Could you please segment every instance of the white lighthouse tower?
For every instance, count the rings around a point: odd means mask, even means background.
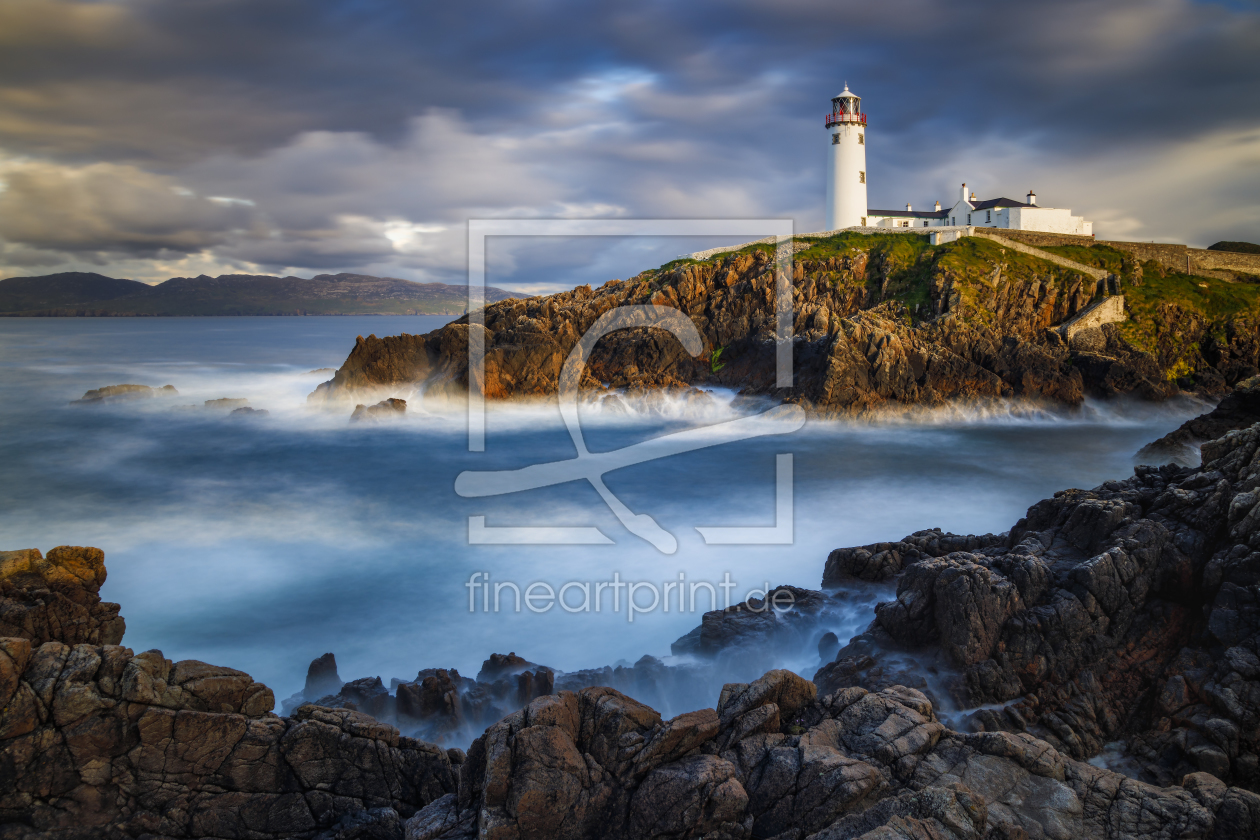
[[[832,99],[832,109],[825,119],[829,145],[827,176],[827,231],[866,224],[867,212],[866,160],[865,151],[866,115],[861,113],[860,98],[851,92],[845,84],[844,91]]]

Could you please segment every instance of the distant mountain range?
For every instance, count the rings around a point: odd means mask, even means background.
[[[216,277],[175,278],[153,285],[91,273],[69,272],[35,277],[15,277],[0,281],[0,316],[187,316],[228,315],[351,315],[374,314],[452,315],[464,313],[467,305],[467,286],[438,283],[418,283],[400,279],[345,273],[304,278],[260,275],[223,275]],[[489,303],[528,295],[486,286],[484,299]]]

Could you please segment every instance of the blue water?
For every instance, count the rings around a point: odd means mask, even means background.
[[[333,650],[343,677],[411,678],[424,667],[455,667],[472,676],[488,653],[511,651],[565,671],[669,654],[669,643],[696,625],[700,615],[672,606],[628,619],[627,612],[509,612],[469,612],[468,580],[475,571],[516,584],[622,581],[721,581],[728,572],[738,597],[767,583],[816,587],[831,548],[890,539],[933,525],[961,533],[1007,530],[1032,503],[1064,487],[1086,487],[1131,474],[1135,450],[1203,409],[1200,404],[1092,404],[1080,411],[1054,415],[1013,405],[981,411],[921,412],[893,423],[810,422],[796,434],[725,444],[609,473],[607,486],[636,513],[648,513],[680,540],[677,554],[665,555],[624,529],[588,483],[579,482],[486,499],[463,499],[454,492],[455,477],[463,470],[502,469],[572,457],[575,450],[553,406],[510,406],[490,411],[485,453],[469,453],[463,416],[408,392],[409,412],[399,423],[349,424],[350,406],[310,410],[304,397],[329,375],[308,372],[341,364],[358,334],[424,333],[447,320],[433,317],[0,319],[0,549],[92,544],[105,550],[109,576],[103,595],[122,604],[129,647],[242,668],[286,696],[300,687],[310,659]],[[586,411],[586,438],[594,452],[625,446],[662,433],[732,418],[729,394],[715,394],[713,406],[699,412],[676,405],[627,419]],[[780,546],[707,547],[693,526],[773,524],[775,453],[794,453],[794,543]],[[468,541],[469,516],[485,516],[487,525],[596,526],[614,543],[583,546],[473,546]],[[180,396],[91,407],[67,405],[90,388],[125,382],[176,386]],[[270,416],[255,420],[203,409],[204,400],[243,397]],[[870,618],[863,608],[836,630],[856,633]]]

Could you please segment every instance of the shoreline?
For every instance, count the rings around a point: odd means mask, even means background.
[[[324,769],[352,760],[364,737],[383,744],[397,767],[423,768],[424,793],[383,793],[415,771],[390,770],[311,823],[276,822],[274,804],[263,806],[276,837],[313,837],[318,827],[372,812],[408,836],[453,840],[523,816],[491,797],[498,783],[547,797],[530,818],[559,826],[568,816],[641,836],[639,806],[609,809],[602,798],[572,800],[568,778],[576,772],[580,791],[634,791],[637,802],[653,790],[693,791],[708,803],[699,819],[670,793],[652,806],[657,816],[743,838],[794,828],[802,833],[916,818],[955,827],[948,836],[961,840],[998,828],[1076,826],[1074,836],[1095,837],[1095,820],[1122,827],[1107,837],[1140,837],[1138,814],[1161,814],[1147,830],[1198,821],[1206,837],[1236,823],[1236,806],[1260,806],[1257,741],[1238,725],[1260,714],[1260,667],[1248,639],[1260,640],[1260,614],[1237,611],[1252,562],[1227,548],[1260,524],[1247,510],[1252,457],[1260,448],[1260,424],[1206,444],[1203,468],[1139,467],[1131,479],[1109,481],[1091,491],[1066,490],[1038,503],[1007,534],[966,537],[924,530],[898,541],[832,551],[822,580],[840,590],[792,590],[794,606],[767,623],[765,613],[736,606],[705,614],[700,626],[675,642],[675,653],[702,663],[773,647],[783,632],[810,635],[810,617],[863,586],[896,584],[896,599],[876,605],[872,625],[846,644],[833,638],[813,681],[773,668],[753,682],[726,685],[715,704],[666,721],[637,699],[655,685],[695,680],[649,656],[632,667],[563,674],[511,654],[491,655],[475,681],[445,669],[428,669],[389,692],[376,678],[341,683],[331,655],[312,662],[307,691],[287,702],[290,718],[270,715],[271,692],[241,672],[112,647],[123,635],[116,605],[92,606],[105,571],[99,550],[68,549],[0,554],[8,623],[24,609],[33,638],[0,643],[21,677],[16,686],[34,686],[45,662],[72,649],[46,636],[74,626],[73,654],[90,662],[86,683],[57,678],[52,697],[81,684],[102,701],[52,719],[33,706],[17,718],[7,702],[0,748],[8,755],[21,740],[142,708],[139,757],[158,746],[144,733],[159,720],[235,721],[291,757],[326,737]],[[765,773],[782,755],[794,755],[790,777],[819,778],[811,763],[860,769],[858,794],[839,794],[853,773],[827,778],[826,812],[796,810]],[[468,749],[442,748],[397,732],[390,718],[418,715],[434,734],[473,724],[478,702],[493,719]],[[554,747],[596,755],[602,776],[563,764],[539,776],[533,769]],[[185,788],[202,814],[221,795],[237,802],[273,803],[270,787],[204,795],[199,784]],[[623,766],[598,746],[610,724],[612,740],[636,732],[646,751]],[[1094,647],[1073,623],[1045,623],[1065,609],[1084,610],[1081,620],[1104,627],[1108,644]],[[1084,760],[1117,764],[1116,735],[1129,743],[1123,756],[1158,784],[1140,783]],[[339,791],[338,778],[298,771],[298,796],[308,804],[321,783]],[[75,823],[122,826],[111,807],[73,810]],[[138,813],[174,813],[123,780]],[[1030,671],[1019,658],[1053,649],[1058,660]],[[1197,620],[1191,607],[1201,589],[1212,611]],[[1234,726],[1233,747],[1215,746],[1221,726]],[[309,693],[336,682],[339,690],[311,705]],[[1088,792],[1100,786],[1128,792],[1095,801]],[[52,827],[41,799],[26,813]],[[1017,641],[1039,633],[1056,641],[1049,647]],[[227,767],[247,759],[225,742]],[[86,609],[101,619],[51,619]],[[1212,644],[1234,644],[1224,657],[1209,654]],[[1132,704],[1155,690],[1156,705]],[[1152,653],[1132,657],[1134,640]],[[1030,799],[1027,785],[1050,787]],[[201,823],[201,836],[225,836]]]

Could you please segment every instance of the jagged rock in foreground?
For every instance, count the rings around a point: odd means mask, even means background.
[[[446,750],[408,737],[362,713],[303,705],[288,719],[272,714],[273,692],[241,672],[191,660],[172,663],[155,650],[137,654],[119,645],[124,627],[116,604],[100,603],[97,593],[106,576],[101,550],[64,546],[50,550],[46,559],[35,549],[0,554],[0,838],[299,838],[400,837],[400,820],[456,788],[454,770]]]
[[[126,626],[118,604],[100,601],[99,591],[106,578],[103,554],[99,549],[62,546],[50,550],[46,558],[36,549],[0,552],[0,637],[21,637],[36,648],[48,641],[59,641],[69,644],[117,645],[121,640]]]
[[[1006,537],[964,537],[924,531],[898,542],[832,552],[824,583],[837,585],[850,575],[867,580],[897,576],[897,599],[877,606],[875,621],[814,678],[824,691],[866,683],[884,658],[909,649],[940,671],[937,688],[960,709],[974,709],[970,725],[985,731],[1030,732],[1076,759],[1096,756],[1110,743],[1145,780],[1167,785],[1200,770],[1224,782],[1260,792],[1260,424],[1202,445],[1203,467],[1137,467],[1134,478],[1106,483],[1092,491],[1068,490],[1035,504]]]
[[[490,399],[553,396],[564,361],[581,336],[603,315],[619,305],[650,305],[681,311],[694,323],[703,341],[704,353],[693,358],[675,338],[656,328],[618,330],[602,339],[589,360],[581,386],[595,395],[610,390],[674,389],[711,384],[801,404],[821,414],[864,414],[911,405],[1015,396],[1077,406],[1086,394],[1133,393],[1158,400],[1177,392],[1154,357],[1132,348],[1112,324],[1104,326],[1093,350],[1073,352],[1053,327],[1087,306],[1106,290],[1104,281],[1004,248],[993,240],[971,238],[934,249],[919,235],[844,236],[800,241],[792,274],[795,386],[789,390],[776,388],[775,273],[770,246],[755,246],[703,261],[683,260],[624,280],[526,300],[505,300],[485,308],[485,396]],[[420,389],[428,397],[459,396],[467,393],[469,332],[467,316],[424,336],[360,337],[340,370],[307,398],[313,402],[378,399]],[[1245,365],[1255,366],[1256,347],[1245,347]],[[1226,347],[1220,364],[1233,359]]]
[[[788,586],[771,588],[766,599],[755,599],[706,612],[699,626],[673,643],[674,662],[668,663],[648,654],[634,662],[567,672],[532,662],[514,653],[489,655],[474,679],[465,677],[455,668],[423,668],[413,680],[392,679],[388,688],[379,675],[355,679],[326,694],[311,686],[283,701],[287,712],[306,702],[364,712],[414,737],[464,747],[489,726],[543,695],[592,687],[614,688],[660,709],[680,711],[706,706],[724,683],[753,679],[806,651],[817,651],[826,632],[820,627],[855,608],[845,593],[824,593]],[[330,668],[331,653],[312,661],[311,673]],[[908,676],[910,686],[923,687],[925,683]],[[776,597],[782,610],[769,604]]]
[[[1218,438],[1230,431],[1247,428],[1260,420],[1260,375],[1238,383],[1233,392],[1225,396],[1213,410],[1185,422],[1179,428],[1144,447],[1136,456],[1140,459],[1173,459],[1192,466],[1198,459],[1197,445]]]
[[[856,686],[819,698],[814,685],[787,671],[772,671],[753,683],[727,686],[717,706],[663,721],[654,710],[608,687],[543,697],[491,727],[473,746],[460,770],[459,791],[436,800],[405,823],[407,840],[463,840],[474,837],[531,840],[677,838],[811,840],[971,840],[1011,838],[1244,838],[1260,830],[1260,795],[1226,786],[1205,774],[1190,776],[1185,787],[1158,788],[1072,759],[1027,734],[996,732],[961,734],[945,729],[924,694],[901,686],[873,693]]]

